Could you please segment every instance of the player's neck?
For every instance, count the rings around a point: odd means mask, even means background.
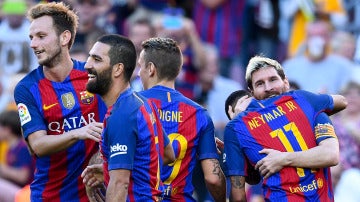
[[[157,82],[156,86],[157,85],[159,85],[174,89],[175,89],[175,82],[173,81],[164,80]]]
[[[57,63],[53,64],[50,68],[50,66],[44,66],[44,69],[43,69],[45,77],[49,80],[52,81],[57,82],[61,82],[65,80],[65,79],[70,73],[73,68],[73,62],[70,57],[66,57],[62,59]]]
[[[130,86],[129,82],[126,83],[118,84],[113,83],[112,86],[109,90],[105,95],[101,96],[107,107],[109,107],[113,105],[117,100],[120,95],[121,94],[127,90]]]

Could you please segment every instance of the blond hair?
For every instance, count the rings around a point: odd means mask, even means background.
[[[279,76],[283,79],[285,79],[285,74],[282,66],[275,60],[262,56],[255,56],[251,58],[247,66],[245,76],[246,81],[248,86],[251,90],[253,89],[252,82],[252,74],[260,69],[262,69],[270,66],[274,68],[277,72]]]

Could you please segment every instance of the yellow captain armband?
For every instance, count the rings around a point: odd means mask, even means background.
[[[315,135],[316,139],[326,136],[324,137],[330,137],[337,138],[336,134],[335,133],[333,125],[329,123],[324,123],[326,124],[317,124],[315,127]]]

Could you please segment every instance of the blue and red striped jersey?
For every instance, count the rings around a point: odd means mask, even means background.
[[[164,152],[164,145],[169,144],[169,139],[163,133],[160,122],[155,109],[151,102],[139,94],[129,89],[120,95],[115,103],[108,111],[108,115],[104,122],[103,138],[101,142],[101,151],[104,161],[104,166],[105,184],[108,185],[109,181],[109,170],[124,169],[131,171],[130,182],[128,190],[128,196],[127,201],[154,201],[162,195],[163,188],[160,176],[160,167],[162,162],[160,154]]]
[[[86,91],[86,84],[88,80],[88,74],[84,67],[84,63],[73,60],[74,65],[68,77],[63,82],[53,82],[45,78],[43,71],[43,67],[41,66],[31,72],[17,84],[14,94],[18,109],[24,136],[26,140],[29,135],[36,131],[43,130],[47,131],[47,135],[61,135],[65,132],[82,127],[91,122],[102,122],[106,112],[106,105],[101,98]],[[31,201],[88,201],[84,185],[80,176],[82,171],[88,164],[89,160],[94,153],[98,151],[98,144],[91,140],[82,140],[77,142],[66,150],[48,156],[36,157],[36,168],[34,180],[31,184]]]
[[[168,135],[174,149],[176,160],[173,164],[163,166],[161,175],[165,188],[164,201],[196,201],[193,197],[192,174],[197,159],[201,160],[206,159],[217,159],[218,155],[215,143],[214,130],[213,122],[205,109],[191,100],[187,98],[176,90],[162,86],[155,86],[150,89],[141,92],[141,94],[148,98],[155,104],[158,109],[158,113],[163,127]]]
[[[245,156],[249,158],[250,163],[254,165],[266,155],[257,153],[262,149],[269,148],[284,152],[289,152],[304,151],[317,146],[319,142],[327,138],[336,138],[332,124],[328,116],[322,112],[333,109],[333,99],[328,95],[317,95],[304,91],[292,91],[279,96],[274,97],[264,100],[253,100],[245,111],[229,122],[225,129],[224,140],[226,158],[225,163],[228,169],[226,173],[228,176],[237,175],[246,176],[245,169],[246,165],[245,160]],[[333,201],[333,193],[329,168],[318,169],[314,169],[290,167],[284,167],[281,171],[271,176],[267,179],[263,181],[264,196],[266,200],[273,201]]]
[[[227,58],[236,56],[239,52],[240,44],[242,36],[242,19],[244,4],[245,0],[229,0],[225,1],[219,6],[214,9],[209,8],[204,5],[201,0],[195,0],[192,18],[193,17],[196,27],[201,39],[206,42],[211,43],[216,45],[222,58]]]

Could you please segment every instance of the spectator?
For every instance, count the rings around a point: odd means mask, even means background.
[[[236,65],[239,53],[242,30],[242,16],[245,0],[194,0],[193,17],[197,32],[198,32],[202,41],[213,44],[216,46],[219,51],[219,71],[221,75],[228,78],[232,76],[231,73],[232,67]]]
[[[28,31],[30,24],[25,15],[27,9],[27,5],[25,0],[5,0],[2,4],[1,10],[4,15],[4,17],[0,24],[0,75],[10,76],[17,73],[26,73],[28,72],[37,65],[35,56],[29,45]]]
[[[98,24],[98,20],[102,18],[105,13],[109,8],[103,7],[107,5],[108,0],[78,0],[80,1],[75,1],[71,4],[77,13],[79,17],[79,24],[77,32],[75,39],[75,44],[79,43],[87,46],[87,48],[89,48],[94,44],[86,44],[87,40],[87,37],[91,34],[96,34],[96,39],[99,35],[100,36],[106,32],[101,25],[102,24]]]
[[[151,38],[155,36],[155,29],[151,22],[146,18],[142,18],[144,19],[139,19],[134,22],[129,28],[129,39],[134,43],[136,51],[137,57],[138,58],[142,49],[141,43],[147,39]],[[137,65],[135,69],[131,78],[131,86],[135,91],[139,91],[143,90],[143,88],[139,75],[138,75],[140,67]]]
[[[343,170],[354,168],[360,168],[360,132],[359,134],[360,126],[360,84],[356,81],[350,81],[345,87],[341,93],[346,97],[348,101],[348,105],[347,109],[333,117],[333,123],[335,127],[338,136],[340,148],[340,162],[338,166],[334,168],[332,168],[334,184],[340,179],[341,179]]]
[[[297,83],[301,89],[317,93],[338,93],[343,86],[349,81],[351,73],[351,64],[343,59],[333,55],[334,54],[329,53],[330,44],[331,28],[327,22],[322,20],[320,21],[316,21],[308,24],[306,32],[306,52],[302,55],[286,60],[283,64],[288,79]]]
[[[293,57],[299,53],[302,45],[305,40],[304,33],[306,29],[307,24],[315,20],[324,20],[329,23],[337,29],[345,25],[347,19],[346,14],[342,6],[342,0],[306,0],[298,1],[294,1],[290,1],[288,7],[289,12],[287,15],[292,17],[292,27],[290,33],[290,37],[288,47],[288,56],[289,58]]]
[[[175,16],[174,16],[170,15],[164,15],[164,17],[155,22],[155,26],[158,37],[166,37],[174,39],[179,45],[181,49],[183,56],[183,65],[180,73],[176,80],[175,88],[188,98],[194,99],[194,88],[198,80],[198,72],[203,66],[205,59],[204,49],[201,41],[195,28],[194,23],[192,19],[183,17],[181,13]],[[182,11],[176,10],[170,10],[169,12],[180,12]]]
[[[351,63],[351,67],[349,68],[351,72],[351,80],[360,80],[360,64],[355,62],[356,43],[356,39],[352,33],[344,31],[335,31],[332,36],[331,39],[331,50],[333,54],[338,56],[347,60]]]
[[[196,100],[204,106],[209,112],[209,114],[212,119],[214,123],[216,135],[222,140],[223,136],[223,131],[228,121],[227,115],[223,113],[223,103],[225,103],[226,97],[234,91],[243,88],[240,84],[228,78],[221,76],[219,72],[219,54],[216,47],[210,44],[205,44],[204,46],[206,58],[203,68],[199,71],[199,82],[196,87]]]
[[[0,115],[0,140],[5,140],[9,144],[9,148],[6,155],[6,164],[0,164],[0,184],[1,190],[8,190],[7,194],[1,194],[0,201],[4,201],[3,195],[7,195],[14,199],[16,192],[26,185],[32,181],[34,172],[35,164],[34,159],[31,157],[25,142],[22,137],[20,121],[17,111],[13,110],[3,111]],[[12,184],[10,186],[15,188],[12,192],[9,188],[3,187],[8,184]]]

